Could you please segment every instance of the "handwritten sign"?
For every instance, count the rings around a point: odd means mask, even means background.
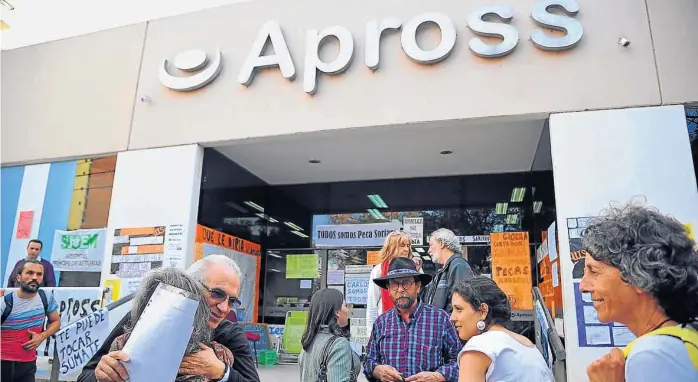
[[[380,263],[380,251],[367,251],[367,265],[375,265],[379,263]]]
[[[351,342],[355,342],[360,344],[363,346],[367,346],[369,338],[368,331],[366,325],[366,318],[350,318],[350,338]]]
[[[240,323],[244,332],[258,335],[260,338],[255,345],[253,341],[249,341],[250,352],[254,354],[255,347],[257,352],[256,356],[262,351],[270,349],[270,330],[268,324],[255,323],[251,323]]]
[[[533,299],[531,290],[532,286],[531,265],[531,258],[529,244],[529,237],[527,232],[508,232],[504,233],[491,233],[491,250],[492,278],[503,291],[508,295],[512,310],[533,310]]]
[[[60,365],[60,375],[64,376],[81,371],[83,367],[94,355],[103,344],[110,332],[109,327],[109,316],[107,308],[103,308],[87,315],[56,333],[57,348]]]
[[[364,305],[367,304],[369,278],[369,274],[345,274],[345,295],[346,303],[351,304],[360,304]]]

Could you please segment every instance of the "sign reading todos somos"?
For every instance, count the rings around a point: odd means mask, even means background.
[[[60,271],[78,271],[101,272],[105,249],[105,229],[85,229],[73,231],[65,231],[55,230],[51,259],[54,269]]]
[[[390,223],[360,224],[334,225],[321,225],[317,226],[317,231],[316,246],[322,247],[371,246],[382,246],[390,232],[400,230],[400,222],[392,222]]]
[[[82,370],[83,366],[89,361],[103,344],[110,332],[109,327],[109,316],[107,308],[103,308],[87,315],[56,333],[57,349],[58,357],[60,364],[60,372],[61,376],[69,375]]]

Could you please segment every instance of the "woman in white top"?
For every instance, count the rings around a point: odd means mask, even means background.
[[[453,311],[451,317],[461,339],[467,341],[459,355],[459,382],[553,382],[554,378],[537,347],[525,337],[506,329],[503,325],[510,321],[511,309],[507,296],[490,278],[479,276],[455,286],[452,301]]]
[[[376,278],[383,277],[387,274],[388,266],[393,258],[400,257],[412,258],[411,239],[407,233],[400,231],[394,231],[388,235],[380,252],[380,262],[371,270],[368,286],[367,311],[367,317],[366,321],[367,331],[370,337],[374,323],[381,314],[393,308],[394,306],[389,294],[388,290],[379,288],[372,280]]]

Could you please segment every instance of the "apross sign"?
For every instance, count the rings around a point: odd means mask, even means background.
[[[367,67],[375,71],[380,67],[380,40],[384,32],[401,30],[401,45],[404,52],[410,59],[421,64],[434,64],[447,58],[454,49],[457,36],[456,24],[445,13],[427,12],[416,16],[403,25],[402,20],[394,17],[370,21],[366,24],[364,62]],[[346,28],[339,25],[320,30],[309,30],[306,34],[303,86],[305,92],[312,95],[317,91],[317,80],[318,72],[330,75],[343,73],[352,63],[355,48],[352,33]],[[537,48],[548,51],[568,50],[578,44],[583,35],[583,28],[580,22],[572,17],[579,12],[579,5],[577,0],[538,0],[533,7],[531,17],[540,26],[565,32],[563,37],[553,37],[540,29],[535,29],[529,38]],[[516,27],[509,24],[514,14],[513,8],[506,5],[487,5],[474,10],[468,18],[467,26],[478,36],[496,37],[502,40],[499,44],[487,44],[476,36],[469,41],[469,48],[475,55],[485,58],[501,57],[512,53],[519,42],[519,33]],[[267,21],[261,28],[243,65],[236,80],[247,87],[251,84],[258,69],[278,67],[283,77],[290,81],[296,78],[296,69],[280,25],[275,21]],[[205,69],[207,58],[203,51],[193,50],[178,54],[172,63],[175,68],[185,72],[201,72],[185,77],[177,77],[167,72],[168,60],[164,60],[160,66],[159,79],[164,86],[177,91],[191,91],[205,86],[217,77],[222,67],[222,53],[218,50],[212,63]],[[438,25],[441,36],[440,43],[434,49],[424,50],[417,44],[417,32],[420,26],[427,23]],[[338,55],[332,61],[326,62],[319,58],[319,48],[327,38],[337,39],[339,47]],[[267,40],[275,54],[262,55]],[[551,13],[550,8],[558,8],[566,12],[566,16]],[[483,20],[487,16],[494,16],[504,22],[498,23]]]

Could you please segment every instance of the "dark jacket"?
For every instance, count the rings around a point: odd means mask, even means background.
[[[54,269],[52,265],[49,261],[42,258],[41,260],[44,270],[44,274],[43,283],[39,286],[44,287],[55,287],[56,283]],[[19,271],[23,266],[27,259],[22,259],[17,262],[9,278],[7,286],[9,288],[17,288],[20,286],[16,281],[16,276]]]
[[[424,302],[445,310],[449,315],[452,311],[452,306],[451,299],[454,286],[470,278],[474,275],[469,263],[459,254],[453,254],[445,264],[436,273],[432,281],[425,290],[424,298]]]
[[[228,382],[260,382],[256,367],[255,360],[250,349],[249,343],[241,326],[224,319],[215,330],[213,340],[226,347],[233,353],[234,361],[232,369],[229,376]],[[97,382],[95,375],[95,369],[99,362],[102,356],[108,353],[111,345],[115,338],[124,333],[124,327],[131,315],[127,313],[125,317],[121,320],[110,334],[96,354],[90,360],[83,369],[77,380],[79,382]]]

